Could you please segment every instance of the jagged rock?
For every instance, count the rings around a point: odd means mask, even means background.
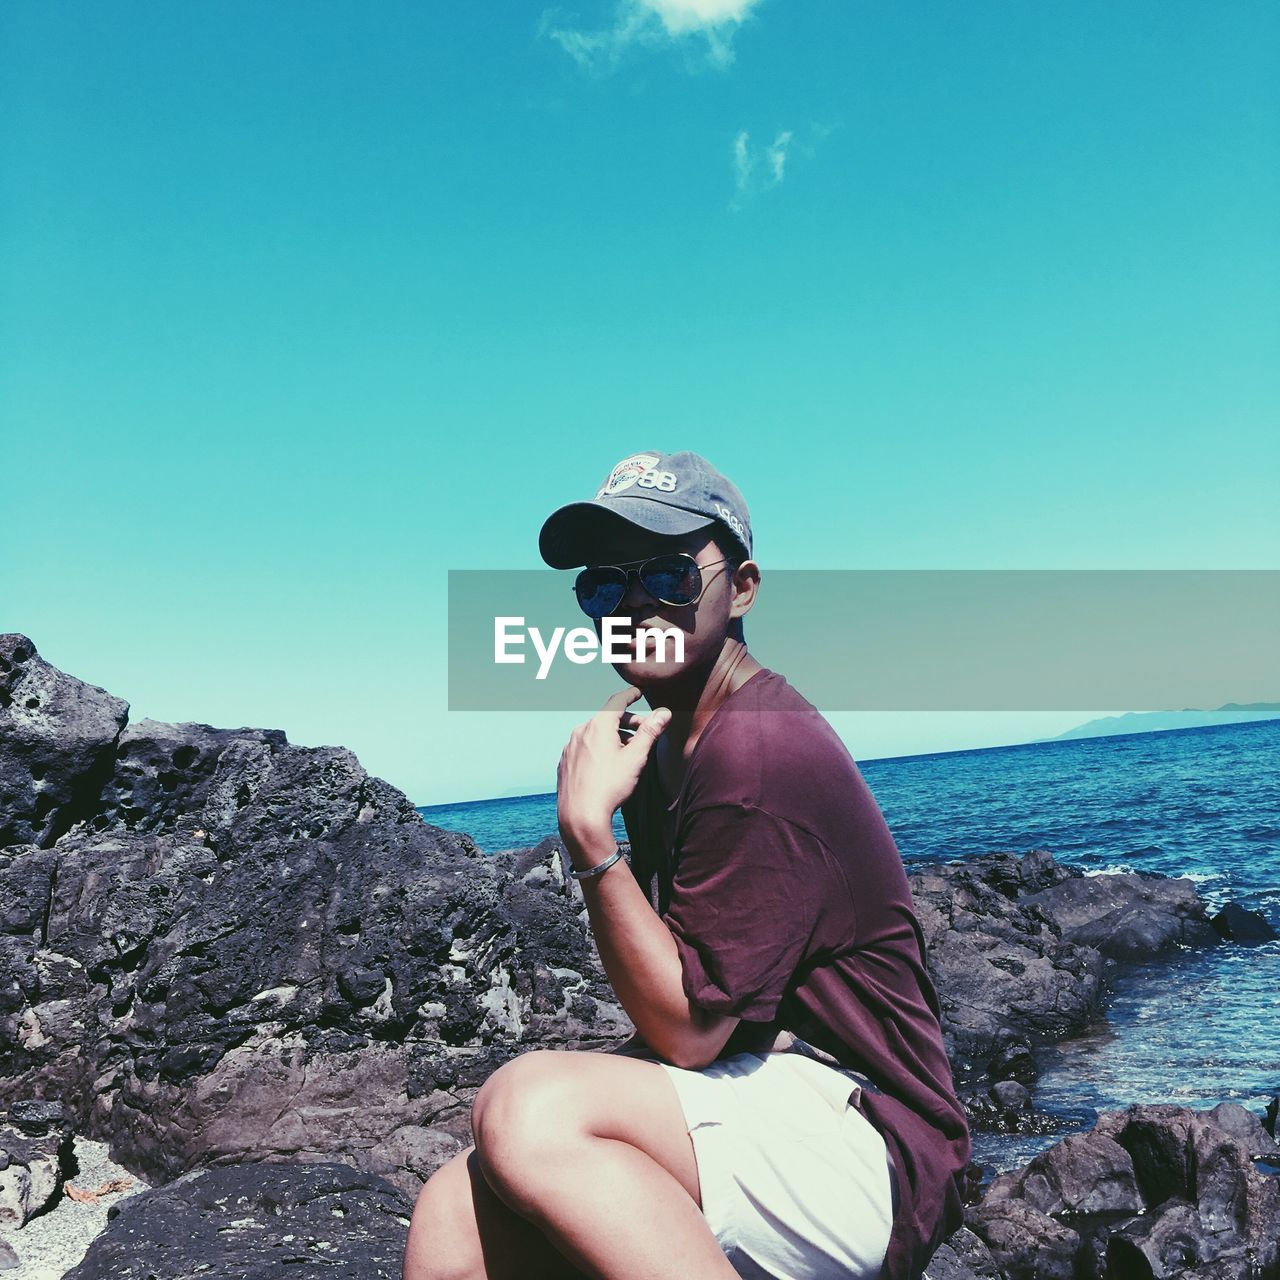
[[[295,748],[281,731],[143,722],[120,733],[113,771],[97,785],[95,805],[46,849],[35,838],[0,851],[0,1099],[39,1096],[61,1099],[85,1135],[110,1141],[114,1157],[152,1181],[171,1178],[198,1164],[251,1159],[348,1160],[412,1189],[469,1139],[469,1100],[492,1069],[527,1047],[604,1047],[627,1033],[575,901],[542,855],[523,864],[483,857],[468,837],[428,826],[402,793],[366,773],[344,748]],[[98,709],[101,691],[52,677],[61,694],[44,712],[50,742],[96,727],[94,743],[116,740],[73,702],[77,693]]]
[[[132,1197],[110,1211],[108,1229],[93,1242],[82,1262],[69,1273],[66,1280],[204,1280],[213,1275],[241,1280],[304,1280],[315,1275],[344,1280],[398,1280],[413,1201],[382,1179],[336,1164],[253,1164],[194,1171],[165,1186]]]
[[[965,1211],[965,1224],[985,1245],[1000,1273],[1009,1280],[1074,1280],[1076,1258],[1080,1249],[1081,1239],[1075,1230],[1019,1199],[994,1199],[989,1197],[980,1204]]]
[[[966,1227],[960,1227],[939,1246],[929,1261],[926,1274],[928,1280],[1001,1280],[1001,1274],[990,1251],[980,1238]]]
[[[1020,899],[1023,906],[1040,906],[1057,924],[1064,940],[1095,948],[1106,956],[1119,960],[1144,960],[1172,950],[1177,946],[1207,946],[1221,941],[1209,922],[1207,911],[1192,881],[1149,874],[1128,873],[1091,876],[1079,875]]]
[[[498,1064],[530,1047],[604,1048],[630,1031],[594,953],[579,885],[567,877],[557,840],[485,859],[468,837],[427,826],[402,792],[367,774],[349,750],[292,746],[281,730],[147,722],[125,728],[127,705],[44,664],[25,636],[0,638],[0,888],[0,1099],[58,1098],[86,1136],[111,1141],[113,1156],[151,1181],[175,1177],[194,1167],[247,1160],[344,1161],[410,1192],[469,1140],[468,1108],[476,1090]],[[1103,992],[1103,955],[1072,934],[1119,901],[1180,923],[1184,942],[1200,917],[1183,887],[1147,891],[1145,877],[1089,877],[1136,882],[1118,890],[1079,889],[1082,877],[1039,850],[919,869],[911,880],[956,1076],[987,1076],[990,1106],[1010,1124],[1035,1125],[1015,1082],[1035,1080],[1034,1046],[1080,1030],[1095,1017]],[[1232,1220],[1241,1169],[1227,1154],[1204,1153],[1200,1213]],[[1036,1212],[1023,1198],[991,1199],[988,1235],[1013,1257],[1015,1217]],[[1069,1204],[1068,1162],[1057,1158],[1059,1199]]]
[[[1003,1080],[985,1089],[959,1090],[959,1097],[964,1107],[972,1129],[993,1132],[1028,1135],[1054,1132],[1061,1127],[1061,1121],[1053,1117],[1041,1115],[1035,1111],[1029,1090],[1015,1080]]]
[[[1137,1186],[1132,1159],[1126,1150],[1110,1138],[1095,1133],[1088,1135],[1070,1135],[1033,1159],[1022,1169],[996,1178],[988,1189],[986,1199],[991,1201],[1010,1198],[1022,1199],[1043,1214],[1114,1212],[1139,1213],[1145,1208]]]
[[[1108,1280],[1185,1275],[1271,1276],[1280,1265],[1280,1181],[1257,1172],[1250,1156],[1269,1154],[1275,1144],[1256,1117],[1232,1103],[1202,1113],[1164,1104],[1102,1114],[1090,1133],[1069,1136],[1019,1170],[997,1177],[979,1205],[966,1210],[966,1224],[986,1243],[1004,1274],[1100,1276]],[[1048,1261],[1029,1272],[1027,1260],[1044,1239],[1053,1242]]]
[[[60,1192],[72,1150],[72,1133],[58,1104],[39,1101],[23,1101],[10,1106],[6,1123],[0,1124],[0,1228],[17,1229],[52,1202]]]
[[[1247,944],[1261,943],[1275,940],[1280,936],[1261,912],[1247,909],[1235,903],[1227,903],[1209,922],[1217,934],[1226,940]]]
[[[1176,1200],[1166,1202],[1157,1214],[1124,1225],[1107,1239],[1106,1266],[1108,1276],[1130,1276],[1159,1277],[1212,1275],[1250,1280],[1252,1261],[1242,1244],[1225,1250],[1219,1237],[1207,1230],[1195,1205]]]
[[[127,720],[128,703],[62,672],[41,658],[29,638],[15,633],[0,634],[0,848],[16,844],[50,845],[77,820],[95,810],[104,785],[110,776],[116,740]]]
[[[944,1037],[952,1063],[960,1075],[985,1075],[994,1080],[1017,1078],[1027,1082],[1036,1078],[1032,1046],[1082,1031],[1097,1014],[1103,994],[1103,959],[1095,949],[1063,941],[1053,921],[1042,911],[1010,896],[1022,882],[1018,861],[1010,855],[994,855],[961,864],[923,867],[908,878],[926,944],[927,962],[941,1001]],[[1044,853],[1031,853],[1026,882],[1037,884],[1066,873]]]
[[[1205,1113],[1205,1120],[1216,1128],[1230,1134],[1250,1157],[1270,1157],[1280,1154],[1280,1144],[1258,1116],[1238,1103],[1223,1102]]]

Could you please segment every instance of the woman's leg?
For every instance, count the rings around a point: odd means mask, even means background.
[[[656,1062],[602,1053],[533,1051],[505,1065],[488,1080],[477,1096],[472,1114],[479,1168],[498,1199],[535,1226],[586,1275],[604,1280],[723,1280],[735,1276],[701,1211],[697,1163],[676,1090],[665,1070]]]
[[[404,1257],[403,1280],[580,1280],[581,1275],[535,1226],[518,1216],[496,1197],[480,1173],[474,1147],[468,1147],[436,1172],[421,1189],[413,1214]]]
[[[697,1166],[681,1108],[667,1073],[655,1062],[597,1053],[534,1051],[504,1066],[481,1088],[472,1111],[477,1150],[456,1157],[424,1186],[414,1215],[405,1260],[405,1280],[498,1280],[586,1275],[607,1280],[654,1280],[658,1277],[723,1280],[734,1275],[701,1213]]]

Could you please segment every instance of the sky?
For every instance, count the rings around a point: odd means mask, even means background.
[[[697,450],[730,475],[749,500],[766,590],[768,568],[1280,568],[1280,77],[1280,10],[1272,3],[850,3],[846,0],[583,0],[560,8],[411,3],[11,3],[0,8],[0,518],[0,630],[26,633],[50,662],[131,702],[131,718],[274,727],[303,745],[343,745],[421,804],[548,790],[575,714],[448,712],[446,696],[447,570],[538,568],[537,531],[551,509],[593,494],[616,460],[638,450]],[[1081,712],[832,715],[856,759],[1030,740],[1090,718]]]

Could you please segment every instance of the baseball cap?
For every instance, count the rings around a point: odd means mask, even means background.
[[[621,520],[657,534],[681,535],[719,523],[750,557],[752,553],[752,536],[746,503],[738,489],[704,458],[693,452],[665,453],[656,450],[633,453],[616,463],[592,500],[570,503],[556,510],[542,525],[538,546],[545,563],[560,570],[587,564],[597,543]]]

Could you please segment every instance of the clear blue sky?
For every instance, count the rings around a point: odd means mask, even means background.
[[[763,567],[1271,568],[1280,566],[1280,76],[1280,8],[1268,3],[850,4],[845,0],[582,0],[569,8],[401,3],[12,3],[0,10],[0,454],[4,459],[0,629],[27,632],[49,660],[132,701],[134,716],[285,728],[294,742],[343,744],[421,803],[548,788],[572,717],[451,715],[445,709],[445,573],[451,567],[536,567],[540,520],[560,502],[590,495],[616,459],[639,448],[698,449],[730,474],[750,499]],[[843,717],[840,728],[858,757],[1039,737],[1080,720],[1055,717]]]

